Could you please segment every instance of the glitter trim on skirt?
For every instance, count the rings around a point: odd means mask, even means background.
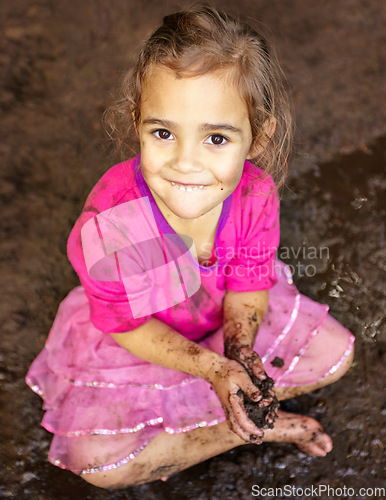
[[[124,350],[108,335],[97,330],[90,321],[89,304],[83,288],[77,286],[62,302],[45,346],[29,369],[26,380],[31,389],[42,397],[46,411],[41,425],[54,434],[48,459],[55,465],[83,474],[116,468],[134,459],[154,437],[163,431],[171,434],[186,432],[197,428],[215,425],[225,420],[224,413],[214,391],[206,381],[166,368],[147,363]],[[267,373],[274,379],[277,387],[284,387],[310,384],[322,379],[337,369],[352,350],[354,336],[328,314],[328,306],[319,304],[300,294],[295,287],[288,267],[280,263],[283,272],[279,274],[279,281],[270,291],[269,307],[257,337],[255,348],[263,360]],[[222,327],[197,343],[223,354]],[[103,439],[103,455],[86,453],[98,441],[98,450]]]

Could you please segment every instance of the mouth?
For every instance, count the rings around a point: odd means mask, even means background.
[[[197,190],[202,189],[206,186],[205,185],[191,184],[183,184],[170,181],[172,185],[173,186],[182,191],[192,192]]]

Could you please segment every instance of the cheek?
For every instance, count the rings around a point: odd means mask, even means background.
[[[218,179],[222,181],[225,184],[230,187],[236,187],[240,180],[243,172],[244,160],[240,160],[238,161],[232,162],[228,164],[222,164],[218,174]]]
[[[157,157],[155,155],[151,154],[151,150],[147,148],[142,148],[141,151],[141,164],[144,174],[146,173],[151,174],[156,172],[157,170],[157,162],[153,160]]]

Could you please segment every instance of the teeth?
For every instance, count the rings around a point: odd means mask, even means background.
[[[203,189],[204,186],[203,185],[191,187],[189,186],[185,186],[177,184],[171,181],[171,184],[179,189],[179,190],[184,191],[190,192],[195,191],[198,189]]]

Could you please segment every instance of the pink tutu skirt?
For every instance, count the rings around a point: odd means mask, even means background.
[[[62,301],[45,347],[34,361],[27,374],[26,381],[30,388],[43,398],[45,414],[41,425],[54,434],[49,453],[49,461],[56,465],[83,474],[117,467],[135,458],[153,437],[162,432],[173,434],[217,424],[225,420],[224,413],[214,391],[206,381],[143,361],[126,351],[115,342],[110,335],[97,330],[90,321],[89,302],[82,287],[77,287]],[[264,362],[266,371],[275,381],[277,387],[295,386],[313,383],[334,372],[350,353],[354,340],[352,334],[328,315],[328,306],[319,304],[300,294],[294,286],[288,266],[279,262],[278,282],[270,291],[269,307],[257,337],[255,348]],[[82,458],[82,454],[71,453],[76,440],[86,440],[103,439],[106,452],[103,457],[90,457]],[[197,342],[219,353],[223,353],[222,328]]]

